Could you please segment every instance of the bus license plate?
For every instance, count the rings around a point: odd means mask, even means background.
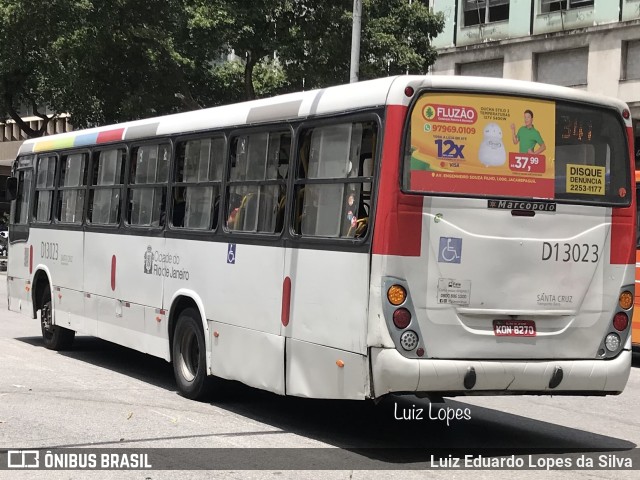
[[[497,336],[512,336],[531,337],[536,336],[536,329],[535,322],[530,320],[494,320],[493,323],[494,334]]]

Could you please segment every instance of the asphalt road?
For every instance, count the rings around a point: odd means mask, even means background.
[[[562,470],[549,473],[542,470],[415,470],[437,452],[435,463],[448,460],[447,450],[492,449],[494,457],[512,451],[525,460],[531,454],[563,458],[567,452],[626,452],[640,444],[640,357],[636,356],[627,388],[622,395],[611,397],[480,397],[449,399],[431,406],[431,418],[444,408],[466,410],[469,419],[446,421],[429,419],[429,402],[415,397],[391,397],[375,405],[371,402],[323,401],[282,397],[225,381],[219,394],[206,402],[187,401],[176,393],[171,366],[167,362],[91,337],[77,337],[72,351],[54,352],[43,348],[38,322],[6,310],[6,277],[0,272],[0,449],[125,448],[133,452],[148,448],[171,448],[164,453],[186,471],[153,470],[147,471],[0,471],[0,478],[136,478],[145,479],[174,478],[334,478],[338,479],[381,478],[472,478],[476,479],[523,478],[640,478],[640,470]],[[221,451],[185,450],[176,449],[234,448],[237,455],[227,455],[228,469],[212,471],[190,470],[182,465],[203,466]],[[397,420],[399,414],[423,409],[422,419]],[[304,471],[286,469],[293,459],[299,459]],[[358,469],[372,460],[383,470]],[[310,449],[291,451],[285,448]]]

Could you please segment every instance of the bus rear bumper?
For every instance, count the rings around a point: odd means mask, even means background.
[[[444,396],[471,395],[519,394],[546,395],[604,395],[621,393],[626,384],[630,373],[632,355],[629,344],[616,358],[608,360],[474,360],[408,359],[394,349],[371,348],[371,366],[374,397],[377,398],[389,393],[431,393]],[[551,389],[550,383],[558,366],[562,371],[561,382]],[[465,376],[469,380],[471,367],[475,373],[475,384],[470,388],[465,388]]]

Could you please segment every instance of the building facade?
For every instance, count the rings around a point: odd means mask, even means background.
[[[432,42],[440,54],[432,69],[432,74],[469,75],[499,77],[556,84],[619,98],[629,104],[633,118],[636,140],[636,166],[640,169],[640,0],[431,0],[433,11],[444,13],[446,21],[445,30]]]

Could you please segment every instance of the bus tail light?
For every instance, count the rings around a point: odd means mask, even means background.
[[[628,310],[633,306],[633,302],[634,298],[632,293],[628,291],[624,291],[620,294],[619,299],[619,305],[622,309],[627,310]]]
[[[411,313],[405,308],[400,308],[395,310],[393,314],[393,322],[396,327],[397,328],[402,330],[408,327],[411,321]]]
[[[623,312],[619,312],[617,313],[616,313],[613,319],[613,325],[616,330],[621,331],[625,330],[627,328],[629,321],[627,314]]]
[[[620,346],[620,338],[617,334],[613,333],[611,333],[606,336],[605,341],[605,345],[607,349],[611,352],[615,352]]]
[[[387,294],[387,298],[390,303],[395,306],[401,305],[405,300],[407,296],[407,292],[406,292],[405,288],[400,285],[395,284],[388,288]]]
[[[413,331],[410,330],[403,333],[400,338],[400,343],[403,349],[407,351],[411,351],[411,350],[415,349],[418,344],[419,340],[418,335]]]

